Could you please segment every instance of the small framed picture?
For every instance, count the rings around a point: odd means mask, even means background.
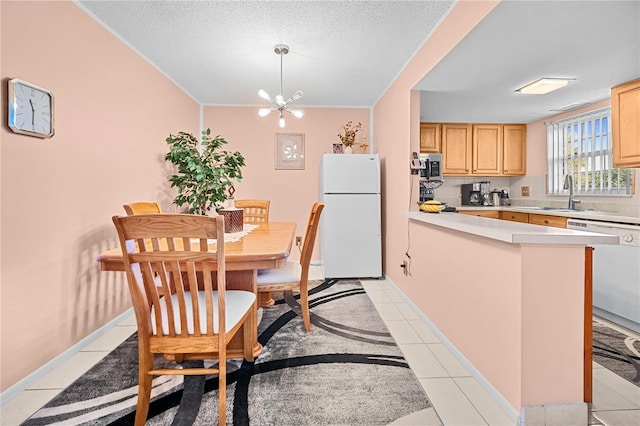
[[[304,157],[305,155],[304,134],[298,133],[276,133],[275,138],[275,169],[290,170],[305,170],[305,162]]]
[[[343,154],[343,145],[338,143],[334,143],[333,146],[333,153],[336,154]]]

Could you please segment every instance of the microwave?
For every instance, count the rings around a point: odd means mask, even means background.
[[[429,181],[443,181],[442,168],[442,154],[430,153],[428,154],[420,154],[420,158],[421,162],[424,162],[424,168],[420,169],[420,180]]]

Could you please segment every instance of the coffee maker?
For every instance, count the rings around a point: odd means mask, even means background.
[[[483,204],[483,199],[481,190],[480,183],[473,183],[469,184],[461,184],[461,204],[466,205],[479,206]]]
[[[489,206],[493,205],[492,200],[492,196],[490,192],[490,181],[483,181],[479,182],[475,182],[470,184],[461,184],[461,205],[485,206]]]

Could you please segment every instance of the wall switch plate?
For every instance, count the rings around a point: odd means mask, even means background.
[[[529,186],[524,186],[522,187],[521,188],[521,196],[526,197],[528,197],[530,195]]]

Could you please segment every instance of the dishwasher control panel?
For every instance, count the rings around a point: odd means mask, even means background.
[[[619,236],[619,244],[622,245],[640,247],[640,225],[614,223],[598,221],[591,221],[579,219],[569,219],[567,222],[567,228],[572,229],[611,235],[615,235]]]

